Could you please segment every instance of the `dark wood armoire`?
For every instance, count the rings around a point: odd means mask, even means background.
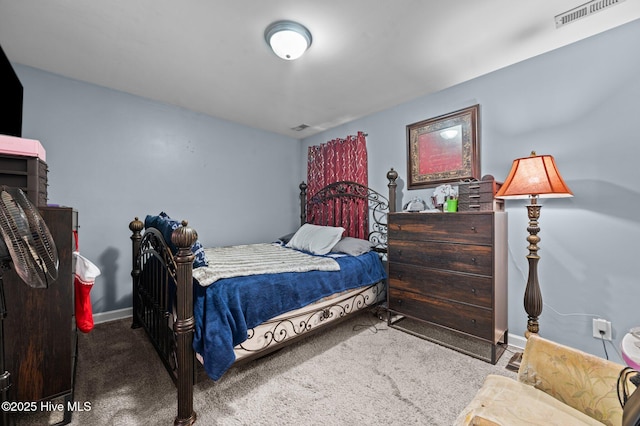
[[[77,229],[78,214],[74,209],[67,207],[41,207],[39,209],[51,233],[57,247],[59,259],[58,278],[46,288],[32,288],[22,281],[13,268],[4,272],[3,277],[7,309],[7,315],[4,321],[4,343],[6,370],[10,373],[11,385],[8,395],[10,401],[20,401],[37,402],[53,400],[57,403],[63,402],[66,410],[68,400],[72,402],[77,351],[77,338],[74,311],[73,252],[75,245],[73,231]],[[64,412],[65,422],[70,421],[70,412]]]

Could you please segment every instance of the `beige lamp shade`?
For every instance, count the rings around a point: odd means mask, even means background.
[[[508,176],[500,189],[495,196],[496,198],[523,199],[531,197],[550,198],[572,197],[573,194],[564,181],[558,171],[553,156],[549,155],[537,155],[533,151],[531,156],[514,160]]]

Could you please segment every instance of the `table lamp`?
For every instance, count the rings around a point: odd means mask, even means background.
[[[529,222],[527,229],[530,235],[527,237],[529,254],[526,256],[529,264],[529,270],[524,299],[524,307],[528,317],[526,337],[528,338],[530,334],[539,332],[539,326],[538,319],[543,307],[543,302],[538,280],[537,265],[540,258],[537,253],[540,240],[537,234],[540,230],[538,223],[541,206],[537,204],[537,198],[551,198],[572,197],[573,193],[567,186],[558,171],[553,157],[549,155],[537,155],[533,150],[530,156],[514,160],[509,174],[504,183],[495,196],[496,198],[509,199],[530,199],[530,203],[527,207]],[[522,353],[517,353],[510,362],[508,368],[517,369],[521,358]]]

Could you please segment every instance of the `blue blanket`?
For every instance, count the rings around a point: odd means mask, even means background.
[[[340,265],[340,271],[314,271],[299,273],[290,273],[270,274],[222,279],[207,287],[194,284],[194,306],[195,330],[193,346],[195,351],[204,356],[204,366],[207,373],[214,380],[219,379],[235,360],[234,347],[246,340],[248,330],[274,317],[289,311],[300,308],[337,292],[373,284],[387,278],[378,253],[370,252],[357,257],[351,256],[340,257],[336,259]]]

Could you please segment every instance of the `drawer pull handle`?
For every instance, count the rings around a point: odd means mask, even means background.
[[[474,226],[472,226],[471,229],[472,232],[476,232],[476,227]]]
[[[476,294],[476,289],[474,288],[472,288],[471,291],[473,294]]]
[[[473,257],[471,259],[472,263],[475,263],[473,264],[477,263],[477,258]]]
[[[399,273],[398,275],[397,273],[397,279],[400,281],[402,281],[403,275]]]
[[[402,250],[397,250],[397,253],[399,257],[402,256]]]
[[[472,318],[471,323],[475,325],[476,324],[476,320],[474,318],[473,320]]]

